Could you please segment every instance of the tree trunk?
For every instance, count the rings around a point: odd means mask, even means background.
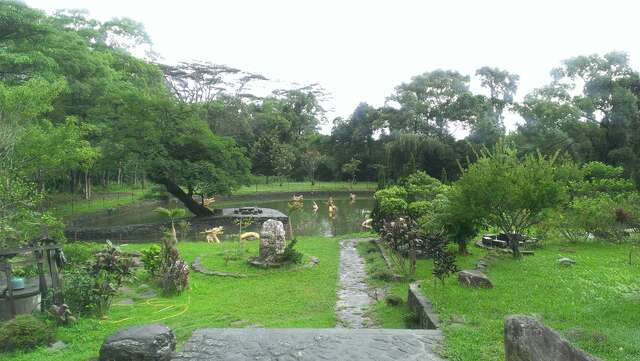
[[[183,203],[185,207],[195,215],[198,216],[209,216],[214,215],[212,211],[197,202],[190,196],[186,193],[176,184],[172,181],[168,179],[162,179],[158,182],[164,185],[169,193],[170,193]]]
[[[465,241],[459,241],[458,244],[458,253],[461,255],[467,255],[469,254],[467,248],[467,242]]]
[[[515,235],[518,233],[507,233],[506,232],[508,241],[511,247],[512,253],[513,251],[513,256],[515,259],[519,259],[523,257],[519,249],[519,237]]]
[[[89,172],[87,169],[84,174],[84,198],[87,200],[89,200],[91,196],[90,191],[90,179]]]

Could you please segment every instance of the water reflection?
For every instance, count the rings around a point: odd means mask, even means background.
[[[329,200],[325,198],[310,197],[305,199],[299,210],[291,211],[287,199],[230,202],[222,202],[216,206],[227,208],[249,206],[272,208],[289,215],[294,235],[311,235],[334,236],[362,231],[362,223],[367,217],[373,205],[373,199],[361,197],[351,201],[348,196],[332,199],[335,206],[335,216],[331,217],[329,209]],[[83,217],[76,222],[69,222],[75,226],[90,227],[107,227],[161,222],[166,220],[153,211],[157,204],[143,204],[135,207],[127,207],[109,212],[99,213],[89,217]],[[238,231],[230,227],[225,226],[225,238],[232,236]],[[170,207],[179,207],[179,204],[173,203],[165,206]],[[258,227],[249,227],[247,231],[256,231]],[[193,234],[196,238],[204,240],[204,236]],[[314,212],[314,204],[318,206]]]

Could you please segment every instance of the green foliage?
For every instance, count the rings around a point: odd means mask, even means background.
[[[635,228],[640,217],[640,196],[633,194],[623,197],[614,198],[607,194],[602,193],[592,197],[585,196],[576,198],[561,213],[556,215],[557,229],[570,241],[574,242],[587,240],[591,237],[596,239],[623,242],[628,236],[628,229]]]
[[[409,204],[408,209],[408,213],[411,218],[418,220],[422,217],[429,214],[431,211],[433,206],[431,201],[417,201]]]
[[[112,300],[123,283],[133,275],[133,262],[131,258],[124,255],[119,249],[108,243],[102,250],[94,254],[93,259],[84,265],[72,268],[64,272],[64,290],[65,300],[74,313],[101,316],[108,311]]]
[[[304,255],[294,248],[299,241],[295,238],[289,242],[285,248],[284,252],[282,254],[279,259],[280,262],[298,264],[302,262]]]
[[[443,287],[445,279],[459,271],[454,253],[447,248],[447,241],[443,238],[437,237],[433,237],[428,240],[429,253],[432,255],[433,265],[432,273],[436,278],[440,280]]]
[[[19,315],[12,320],[2,323],[0,329],[0,351],[5,352],[9,352],[19,350],[28,350],[51,343],[54,339],[54,331],[52,327],[33,315]]]
[[[160,267],[158,277],[161,286],[165,293],[170,294],[179,294],[188,288],[189,284],[189,268],[185,261],[180,258],[177,248],[172,244],[165,243],[162,250]]]
[[[356,175],[362,162],[359,159],[351,158],[352,159],[348,162],[342,165],[342,172],[348,175],[351,180],[352,183],[355,183],[356,179]]]
[[[450,200],[459,211],[463,209],[477,222],[483,222],[499,229],[506,234],[522,234],[526,229],[539,222],[543,211],[558,206],[564,198],[565,187],[556,177],[555,159],[536,154],[525,155],[523,159],[519,158],[515,150],[499,143],[493,152],[483,152],[477,162],[470,165],[459,180],[454,185],[454,190],[451,194]],[[510,244],[515,257],[519,257],[518,241],[511,241]]]
[[[430,176],[425,171],[418,171],[408,176],[401,181],[401,185],[406,189],[407,195],[407,199],[411,202],[422,200],[425,201],[429,201],[435,198],[438,194],[442,192],[442,183],[438,180]]]
[[[419,245],[424,243],[423,236],[416,224],[413,220],[399,217],[391,221],[385,221],[383,227],[380,232],[381,240],[390,251],[388,255],[394,266],[397,272],[406,278],[410,278],[414,275],[417,256],[417,252]]]
[[[95,253],[99,251],[99,249],[96,244],[93,243],[76,242],[72,243],[68,243],[64,245],[64,252],[67,263],[66,268],[78,268],[88,263],[93,258]]]
[[[141,253],[142,254],[141,261],[143,264],[145,270],[153,277],[157,276],[161,266],[161,259],[162,261],[161,252],[161,247],[156,245],[152,245],[149,249],[142,250]]]
[[[47,233],[52,237],[64,241],[63,226],[61,221],[54,217],[48,212],[42,212],[39,207],[42,200],[42,195],[33,183],[18,175],[5,171],[0,171],[0,248],[7,247],[16,247],[22,245],[26,242]]]
[[[82,315],[87,315],[99,317],[105,314],[108,310],[111,304],[112,299],[117,293],[118,287],[114,278],[105,271],[93,275],[88,269],[82,268],[66,271],[64,274],[64,289],[65,301],[73,312]]]

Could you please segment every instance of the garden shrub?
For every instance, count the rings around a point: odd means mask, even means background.
[[[153,277],[157,276],[161,267],[162,258],[161,253],[161,247],[156,245],[152,245],[149,249],[140,251],[142,255],[141,260],[143,264],[145,270]]]
[[[425,171],[418,171],[401,180],[401,184],[406,191],[407,194],[406,199],[411,202],[422,200],[431,200],[438,194],[441,192],[442,183],[437,179],[430,176]]]
[[[52,327],[40,319],[32,315],[19,315],[12,320],[0,324],[0,351],[5,352],[9,352],[19,350],[28,350],[51,343],[54,339],[54,331]]]
[[[627,238],[629,229],[638,227],[638,219],[640,219],[640,196],[636,193],[631,193],[613,198],[609,194],[601,193],[591,197],[583,196],[574,199],[557,217],[558,229],[570,242],[584,241],[592,237],[596,239],[622,242]]]
[[[107,242],[107,246],[102,250],[94,254],[93,258],[83,265],[69,268],[64,274],[64,288],[65,300],[74,313],[100,316],[104,315],[108,310],[113,298],[124,281],[131,277],[133,273],[133,260],[122,253],[118,248]]]
[[[280,257],[280,262],[289,263],[300,264],[303,258],[303,254],[295,249],[295,245],[299,242],[295,238],[289,242],[285,248],[284,251]]]
[[[444,285],[444,279],[459,271],[454,253],[448,250],[447,243],[445,239],[437,237],[433,237],[428,241],[429,250],[432,256],[434,265],[432,273],[436,278],[440,280],[442,285]]]
[[[385,221],[383,228],[380,233],[381,238],[384,243],[390,250],[388,255],[396,271],[407,278],[415,274],[416,261],[417,255],[416,244],[419,242],[424,242],[417,226],[413,220],[400,217],[392,221]]]
[[[169,245],[166,241],[162,251],[162,261],[158,277],[164,292],[169,294],[180,293],[189,287],[189,268],[185,261],[180,258],[177,248],[173,245]]]
[[[111,276],[116,282],[119,285],[126,279],[130,278],[133,274],[133,269],[134,263],[131,257],[125,255],[120,251],[118,247],[113,246],[111,242],[107,240],[107,245],[100,251],[95,254],[90,266],[90,274],[97,275],[102,272],[105,272]]]
[[[492,152],[486,151],[482,153],[478,160],[467,168],[459,180],[455,182],[449,196],[451,205],[455,211],[452,215],[467,217],[470,224],[481,223],[498,228],[502,232],[509,235],[523,234],[525,230],[541,221],[541,217],[546,210],[555,208],[564,200],[566,187],[556,176],[556,157],[549,158],[538,154],[529,154],[519,158],[516,150],[499,143]],[[518,241],[512,238],[509,244],[515,258],[519,258],[520,254]]]

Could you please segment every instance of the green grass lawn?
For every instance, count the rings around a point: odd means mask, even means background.
[[[213,270],[248,273],[249,277],[241,279],[206,276],[192,271],[190,275],[190,289],[179,296],[170,297],[158,296],[150,300],[130,296],[136,301],[133,305],[113,305],[106,318],[102,320],[83,318],[71,327],[58,329],[56,337],[69,345],[64,349],[50,354],[43,348],[30,353],[1,355],[2,360],[12,361],[41,360],[61,361],[84,360],[97,356],[99,348],[105,337],[121,328],[139,324],[163,322],[173,329],[180,343],[190,336],[195,329],[206,327],[245,327],[251,325],[270,327],[334,327],[339,247],[338,238],[310,237],[300,237],[297,248],[307,256],[317,256],[321,262],[316,266],[308,269],[297,267],[287,269],[259,270],[246,265],[246,258],[258,253],[258,242],[248,242],[243,259],[224,264],[223,250],[235,251],[235,243],[229,242],[218,245],[182,242],[178,246],[182,256],[190,263],[197,256],[201,256],[204,266]],[[139,296],[143,290],[134,290],[148,281],[142,278],[128,287]],[[137,250],[149,247],[149,243],[124,246],[122,250]]]
[[[503,256],[489,266],[487,273],[494,285],[494,289],[474,289],[459,287],[456,276],[447,279],[444,286],[434,283],[431,275],[432,263],[429,259],[418,261],[416,278],[423,281],[423,290],[433,303],[440,316],[445,337],[445,356],[454,361],[503,360],[503,322],[507,315],[514,314],[534,315],[542,319],[545,324],[557,330],[574,343],[588,352],[609,361],[623,361],[640,360],[640,258],[636,258],[633,265],[628,264],[629,245],[595,244],[549,245],[536,251],[534,256],[517,261],[508,256]],[[392,307],[379,300],[371,312],[383,327],[404,327],[404,318],[410,313],[406,305]],[[369,273],[380,272],[383,264],[379,255],[370,245],[362,244],[359,249],[368,260]],[[371,283],[380,286],[389,284],[391,293],[406,299],[408,282],[388,282],[372,279]],[[473,268],[476,260],[484,255],[485,251],[473,248],[473,255],[458,260],[460,268]],[[577,260],[576,266],[566,268],[557,265],[557,259],[564,256]]]

